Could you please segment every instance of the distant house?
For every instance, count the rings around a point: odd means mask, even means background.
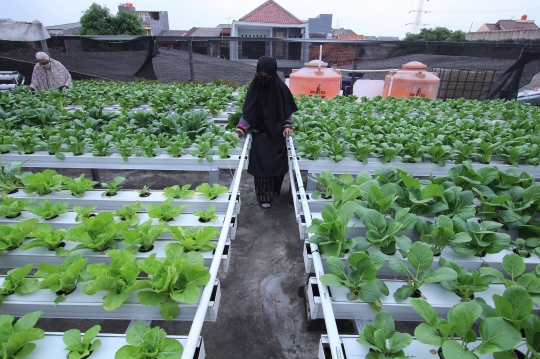
[[[467,41],[486,41],[519,42],[528,41],[540,42],[540,29],[534,22],[534,20],[528,20],[527,15],[523,15],[520,20],[500,20],[494,24],[485,23],[475,32],[471,32],[467,33],[466,38]]]
[[[154,11],[156,10],[148,11],[137,11],[132,3],[125,3],[118,6],[118,10],[121,11],[135,12],[139,19],[143,28],[145,28],[147,36],[156,36],[160,35],[163,30],[169,30],[168,11]]]
[[[79,22],[75,22],[77,23],[71,23],[58,25],[50,26],[45,27],[45,28],[49,33],[52,36],[68,35],[72,35],[74,31],[75,31],[81,28],[81,23]]]
[[[242,37],[247,39],[242,41],[232,41],[230,45],[231,47],[231,60],[251,63],[255,63],[262,56],[272,56],[278,60],[278,66],[303,66],[303,63],[307,61],[309,54],[309,46],[307,43],[293,42],[271,42],[262,40],[266,38],[309,38],[308,22],[300,20],[273,0],[268,0],[261,5],[238,20],[233,20],[231,28],[231,37]]]
[[[506,31],[519,30],[527,30],[536,29],[540,28],[534,23],[534,20],[528,20],[527,15],[523,15],[520,20],[500,20],[494,24],[489,24],[487,23],[482,25],[476,32]]]

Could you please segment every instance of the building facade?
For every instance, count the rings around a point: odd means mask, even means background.
[[[137,11],[131,2],[118,5],[118,11],[127,11],[136,13],[140,21],[142,26],[146,31],[146,36],[156,36],[160,35],[164,31],[170,30],[169,29],[168,11]]]

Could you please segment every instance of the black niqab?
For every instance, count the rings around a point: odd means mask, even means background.
[[[248,89],[242,111],[244,119],[250,124],[250,128],[253,128],[260,132],[266,133],[271,137],[277,137],[283,130],[284,121],[290,117],[292,113],[298,110],[292,94],[286,84],[281,80],[277,74],[277,61],[271,57],[261,57],[257,64],[257,73],[263,72],[274,79],[269,85],[263,85],[255,76]]]

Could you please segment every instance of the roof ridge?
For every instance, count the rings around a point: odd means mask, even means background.
[[[268,0],[247,14],[243,16],[238,20],[240,21],[244,21],[244,19],[248,18],[254,15],[260,10],[270,4],[274,4],[275,5],[287,15],[294,19],[297,23],[302,24],[303,22],[287,10],[282,6],[275,1],[273,0]]]

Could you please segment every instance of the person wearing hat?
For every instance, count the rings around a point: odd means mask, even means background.
[[[50,58],[45,52],[39,52],[35,55],[38,62],[34,67],[31,84],[30,85],[30,91],[35,91],[46,90],[54,88],[58,89],[62,91],[72,85],[71,76],[67,69],[59,62]]]
[[[293,132],[292,125],[292,114],[298,110],[294,98],[286,84],[277,76],[277,61],[271,57],[261,57],[257,63],[256,74],[248,89],[242,111],[242,115],[233,137],[242,137],[250,128],[252,132],[252,140],[249,158],[248,173],[254,177],[255,193],[260,205],[264,209],[270,209],[272,198],[280,194],[284,177],[288,170],[286,139]]]

